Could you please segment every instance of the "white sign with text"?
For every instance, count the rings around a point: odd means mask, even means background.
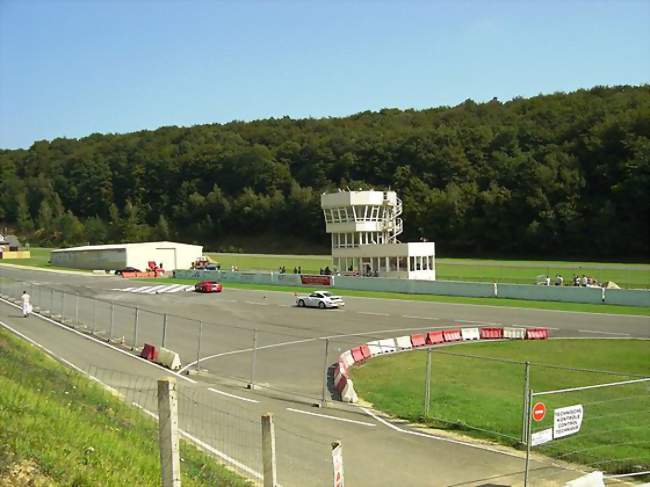
[[[581,404],[562,408],[554,409],[554,417],[553,438],[555,439],[571,435],[576,433],[580,430],[583,418],[583,408]]]

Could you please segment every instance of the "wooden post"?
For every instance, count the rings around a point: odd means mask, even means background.
[[[178,427],[177,404],[176,387],[176,380],[172,377],[168,377],[163,379],[158,380],[158,404],[159,426],[159,443],[161,467],[161,483],[162,487],[181,487]]]
[[[274,426],[271,413],[268,413],[262,416],[262,445],[263,467],[264,487],[277,487],[276,457],[275,450],[275,441]]]

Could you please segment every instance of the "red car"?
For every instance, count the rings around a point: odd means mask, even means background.
[[[195,291],[203,293],[217,293],[222,292],[223,288],[222,283],[215,281],[206,280],[195,284]]]

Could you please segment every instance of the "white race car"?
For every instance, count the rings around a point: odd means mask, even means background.
[[[298,307],[317,307],[322,309],[329,308],[337,308],[344,305],[343,299],[339,296],[333,296],[329,291],[315,291],[306,296],[296,296],[296,303]]]

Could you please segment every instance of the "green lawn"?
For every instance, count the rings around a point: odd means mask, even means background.
[[[644,307],[595,304],[568,303],[564,302],[485,298],[427,295],[370,291],[351,290],[335,288],[336,294],[343,296],[366,297],[371,298],[448,303],[497,306],[568,311],[636,315],[650,316],[650,308]],[[248,283],[224,282],[224,288],[250,289],[276,291],[293,293],[307,292],[312,289],[293,286],[269,285]],[[177,284],[195,284],[199,279],[150,278],[137,278],[132,281]]]
[[[378,357],[352,370],[352,378],[359,396],[381,410],[413,422],[423,422],[439,428],[462,430],[471,435],[490,438],[515,446],[521,438],[524,364],[487,360],[491,358],[531,362],[531,388],[536,392],[627,380],[630,375],[650,376],[650,341],[624,340],[550,340],[546,341],[518,341],[491,343],[478,343],[434,349],[432,358],[430,417],[424,418],[424,382],[426,367],[426,351],[418,351]],[[639,385],[600,389],[544,397],[544,401],[549,409],[582,403],[585,411],[584,427],[579,434],[543,445],[539,450],[549,455],[602,468],[610,472],[628,471],[637,465],[646,470],[650,469],[650,423],[647,418],[650,407],[649,385]],[[548,365],[608,371],[615,370],[618,375],[553,368]],[[534,431],[552,426],[552,411],[543,422],[535,425]]]
[[[0,328],[0,455],[0,485],[23,485],[120,486],[131,485],[160,486],[160,472],[156,422],[136,409],[112,397],[105,391],[80,375],[65,368],[49,357]],[[183,441],[181,446],[183,486],[243,486],[251,484]],[[33,483],[15,483],[20,471],[27,472]]]
[[[650,264],[635,264],[633,269],[619,269],[626,264],[597,263],[581,262],[491,260],[475,259],[436,259],[437,278],[441,280],[455,280],[481,282],[491,282],[535,284],[537,275],[548,275],[553,278],[560,273],[567,283],[574,273],[580,275],[590,275],[601,282],[614,281],[622,287],[631,288],[650,288]],[[283,264],[288,272],[292,272],[295,267],[301,266],[303,273],[318,273],[320,269],[332,264],[329,256],[262,255],[234,254],[209,254],[211,258],[220,263],[225,271],[235,265],[244,270],[277,271]]]

